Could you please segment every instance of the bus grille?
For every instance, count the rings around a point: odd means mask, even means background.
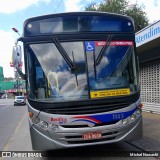
[[[28,100],[28,103],[36,109],[40,110],[47,113],[53,114],[70,115],[78,115],[89,114],[102,113],[111,111],[124,108],[129,106],[135,102],[133,101],[129,101],[131,102],[126,101],[122,100],[124,101],[114,102],[113,100],[111,101],[100,100],[90,101],[78,101],[70,102],[52,103],[48,103],[30,100]]]
[[[118,109],[124,108],[129,106],[131,104],[129,103],[112,103],[108,104],[102,104],[94,105],[96,104],[88,105],[84,105],[80,106],[82,105],[74,106],[54,107],[50,109],[44,109],[41,111],[46,112],[51,114],[55,114],[72,115],[77,115],[88,114],[101,113],[111,111]]]
[[[81,141],[67,141],[68,144],[84,144],[91,143],[100,142],[112,140],[116,138],[115,135],[114,137],[110,137],[101,139],[91,140],[87,140],[83,141],[85,140]]]
[[[65,142],[68,144],[83,144],[92,143],[99,142],[108,141],[116,139],[116,138],[119,134],[118,131],[114,131],[112,132],[108,132],[102,133],[102,138],[99,139],[85,140],[82,139],[82,135],[76,135],[72,136],[74,135],[70,136],[64,136],[64,138],[59,138],[59,139],[62,143]]]

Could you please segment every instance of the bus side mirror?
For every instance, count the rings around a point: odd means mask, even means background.
[[[22,66],[22,55],[21,46],[19,45],[17,45],[13,47],[12,54],[12,60],[13,66],[17,68],[18,67]]]
[[[20,45],[16,45],[13,47],[12,54],[12,63],[13,67],[15,67],[18,73],[21,77],[23,79],[25,79],[25,74],[23,74],[20,68],[21,66],[22,68],[22,55],[21,46]]]

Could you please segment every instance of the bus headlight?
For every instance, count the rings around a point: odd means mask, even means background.
[[[132,121],[135,121],[136,117],[135,113],[134,115],[133,113],[130,117],[131,122]]]
[[[123,119],[122,122],[123,125],[127,125],[128,123],[128,119]]]
[[[36,124],[40,122],[40,119],[38,117],[34,116],[31,118],[31,119],[34,125],[35,124]]]
[[[58,126],[53,124],[53,125],[50,126],[50,128],[54,131],[58,129]]]
[[[142,110],[141,109],[137,109],[136,112],[137,114],[141,114]]]
[[[42,129],[47,130],[48,126],[48,123],[43,121],[41,121],[39,125]]]

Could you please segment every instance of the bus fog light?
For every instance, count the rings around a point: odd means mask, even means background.
[[[43,121],[42,122],[41,121],[39,125],[42,129],[47,130],[48,126],[48,123],[47,123]]]
[[[36,124],[40,122],[40,119],[37,117],[35,116],[31,118],[31,119],[34,125],[35,124]]]
[[[128,119],[123,119],[122,122],[123,125],[127,125],[128,123]]]
[[[136,117],[136,115],[134,114],[130,116],[130,120],[133,121],[135,121]]]
[[[137,114],[141,114],[142,110],[141,109],[137,109],[136,112]]]

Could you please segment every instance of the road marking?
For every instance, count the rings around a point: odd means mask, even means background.
[[[22,125],[22,123],[27,115],[27,113],[25,113],[18,124],[14,131],[14,132],[11,136],[9,140],[5,146],[2,151],[8,151],[10,143],[11,144],[12,143],[15,136]]]

